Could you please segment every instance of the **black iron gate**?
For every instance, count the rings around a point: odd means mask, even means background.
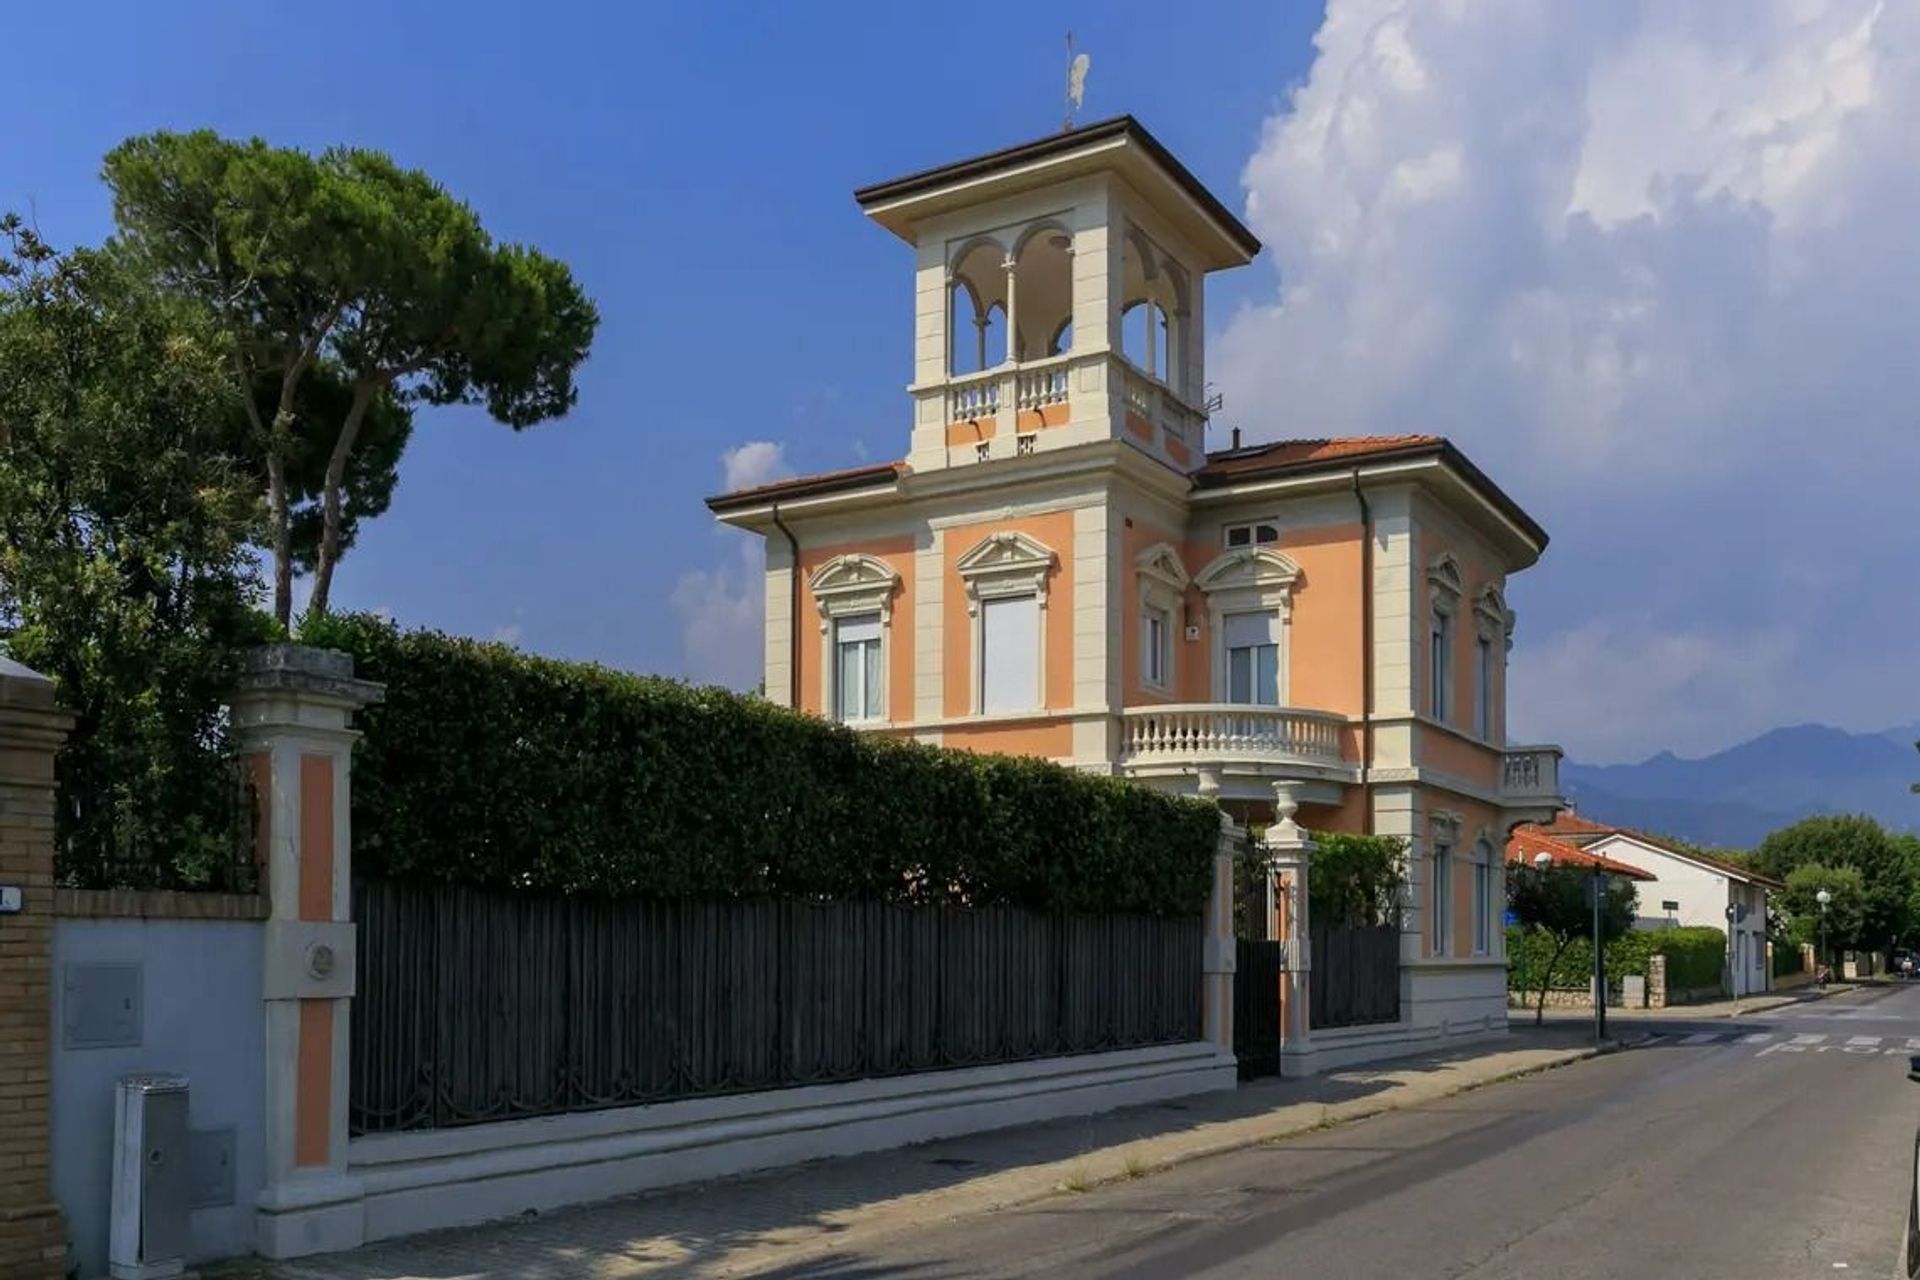
[[[1279,1074],[1281,1037],[1280,989],[1284,968],[1284,943],[1238,937],[1236,941],[1236,972],[1234,976],[1234,1047],[1241,1079]]]
[[[1327,1029],[1398,1021],[1400,1011],[1399,990],[1400,928],[1394,924],[1366,925],[1322,925],[1315,921],[1311,931],[1312,966],[1309,983],[1309,1016],[1311,1028]]]

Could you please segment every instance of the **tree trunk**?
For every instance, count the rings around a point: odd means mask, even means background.
[[[271,529],[274,564],[274,614],[283,631],[290,631],[293,575],[290,512],[286,473],[286,444],[291,430],[291,412],[276,413],[266,446],[266,461],[268,480],[268,510]]]
[[[322,499],[323,528],[309,612],[312,617],[324,616],[329,609],[331,581],[340,551],[342,516],[341,489],[347,462],[363,419],[377,388],[372,383],[356,383],[353,399],[330,456],[323,482]]]
[[[1566,939],[1561,941],[1545,970],[1542,979],[1536,1010],[1536,1027],[1544,1024],[1544,1006],[1553,975],[1561,958],[1570,945],[1571,939]]]

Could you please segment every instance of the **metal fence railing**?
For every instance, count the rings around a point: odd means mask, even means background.
[[[362,879],[354,888],[359,947],[350,1065],[351,1126],[355,1133],[436,1128],[494,1120],[1192,1040],[1201,1035],[1202,921],[1124,915],[1058,916],[1010,908],[909,907],[853,902],[609,900]]]

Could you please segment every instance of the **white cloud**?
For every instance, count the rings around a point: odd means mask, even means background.
[[[753,441],[725,450],[721,456],[725,489],[729,491],[762,485],[792,474],[785,459],[783,445],[769,441]]]
[[[721,535],[734,546],[710,568],[689,571],[680,577],[669,599],[680,620],[685,673],[696,681],[721,684],[738,689],[752,689],[759,684],[763,674],[764,550],[759,538],[729,530]]]
[[[1765,727],[1818,689],[1811,717],[1842,721],[1873,701],[1864,685],[1920,622],[1912,593],[1879,585],[1911,580],[1920,532],[1905,515],[1920,456],[1913,406],[1919,404],[1920,174],[1907,123],[1920,111],[1920,6],[1863,0],[1761,0],[1723,7],[1634,0],[1571,6],[1555,0],[1331,0],[1310,75],[1267,126],[1244,172],[1249,217],[1280,277],[1274,297],[1234,315],[1214,346],[1214,372],[1254,437],[1432,430],[1452,436],[1557,535],[1547,560],[1521,580],[1531,599],[1515,661],[1538,673],[1515,713],[1583,753],[1647,751],[1714,734],[1697,713],[1717,687],[1708,674],[1678,680],[1631,728],[1607,722],[1616,700],[1540,683],[1597,681],[1578,657],[1604,662],[1642,644],[1651,667],[1685,668],[1688,638],[1736,669],[1755,659],[1753,636],[1797,661],[1775,684],[1752,686],[1712,747],[1738,737],[1733,721]],[[1882,720],[1920,711],[1880,700]],[[1632,683],[1634,662],[1611,671]]]
[[[684,670],[692,679],[743,689],[755,688],[763,678],[764,546],[759,538],[727,528],[715,531],[725,550],[718,551],[711,565],[682,573],[668,599],[680,621]],[[780,443],[757,440],[724,450],[720,458],[726,491],[762,485],[792,473]]]

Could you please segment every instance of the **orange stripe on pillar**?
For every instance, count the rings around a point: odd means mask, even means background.
[[[300,919],[310,921],[333,920],[334,860],[333,795],[335,761],[329,755],[306,754],[301,757],[300,786],[300,834],[298,907]]]
[[[296,1166],[323,1166],[329,1163],[331,1140],[334,1006],[331,999],[309,999],[300,1001],[294,1151]]]

